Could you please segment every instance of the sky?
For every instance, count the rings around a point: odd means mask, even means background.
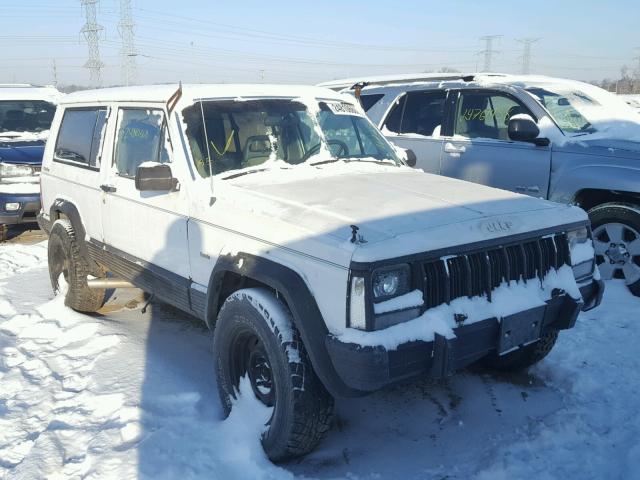
[[[523,67],[523,45],[517,39],[538,38],[532,45],[531,72],[590,81],[618,77],[622,66],[627,64],[632,72],[640,63],[640,11],[635,0],[602,1],[542,0],[527,2],[488,0],[481,2],[450,0],[446,2],[374,0],[359,2],[327,0],[322,2],[245,0],[131,0],[135,36],[135,83],[216,82],[315,83],[339,78],[369,75],[437,71],[445,67],[467,72],[482,70],[484,66],[483,43],[480,38],[487,35],[501,35],[494,42],[491,71],[520,74]],[[89,71],[83,66],[88,59],[88,48],[81,31],[85,21],[81,0],[0,0],[0,50],[2,57],[0,83],[69,84],[90,85]],[[101,71],[102,86],[123,84],[119,27],[120,0],[97,0],[97,23],[104,27],[100,33],[99,52],[104,66]]]

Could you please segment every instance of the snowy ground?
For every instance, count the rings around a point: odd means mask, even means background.
[[[51,294],[46,264],[46,245],[42,243],[33,245],[0,245],[0,478],[267,478],[346,478],[355,479],[414,478],[457,479],[640,478],[640,334],[639,301],[628,294],[622,284],[609,284],[604,303],[598,310],[581,315],[575,330],[563,333],[554,352],[528,375],[497,377],[478,370],[468,371],[441,383],[423,381],[356,400],[338,400],[336,426],[318,450],[304,459],[275,467],[265,459],[257,440],[268,411],[246,395],[228,420],[222,421],[211,366],[211,335],[199,324],[166,307],[155,305],[144,315],[140,303],[132,292],[116,292],[102,315],[86,316],[68,310]]]

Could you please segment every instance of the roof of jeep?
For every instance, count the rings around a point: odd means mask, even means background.
[[[447,86],[456,83],[469,85],[488,84],[504,84],[514,86],[532,84],[580,84],[580,82],[573,80],[537,75],[517,75],[498,73],[483,72],[479,73],[423,73],[390,75],[362,77],[356,77],[320,83],[318,86],[329,88],[335,91],[347,89],[358,83],[366,83],[365,89],[372,89],[392,85],[405,85],[410,84],[414,85],[447,83]]]
[[[329,89],[312,86],[287,85],[247,84],[187,84],[182,86],[181,103],[192,103],[200,99],[229,98],[272,97],[294,98],[305,97],[344,99],[341,95]],[[180,86],[176,84],[167,84],[165,85],[154,85],[107,88],[74,92],[65,96],[62,104],[77,103],[118,102],[167,102]]]
[[[52,86],[38,86],[27,84],[0,84],[0,100],[44,100],[56,103],[64,95]]]

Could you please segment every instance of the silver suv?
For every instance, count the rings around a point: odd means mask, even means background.
[[[399,146],[413,150],[417,158],[417,167],[429,172],[470,181],[560,202],[577,204],[589,212],[599,267],[604,279],[623,278],[634,295],[640,295],[640,117],[620,98],[595,86],[575,81],[535,76],[515,76],[498,74],[432,75],[422,74],[340,80],[321,84],[336,90],[360,94],[359,98],[368,115],[390,141]]]

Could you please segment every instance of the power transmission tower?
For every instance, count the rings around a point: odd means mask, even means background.
[[[53,86],[57,88],[58,84],[57,67],[55,57],[52,61],[52,66],[53,82]]]
[[[478,53],[484,56],[484,62],[483,71],[488,72],[492,70],[492,65],[493,55],[498,52],[493,49],[493,42],[502,36],[500,35],[490,35],[481,37],[480,36],[480,40],[485,42],[485,49]]]
[[[101,60],[99,47],[100,33],[104,28],[97,23],[97,10],[96,6],[100,0],[80,0],[80,4],[84,6],[86,22],[80,31],[84,36],[88,46],[89,56],[87,61],[84,66],[89,69],[90,75],[90,80],[92,85],[97,87],[101,85],[101,70],[104,65]]]
[[[122,42],[121,53],[121,69],[122,81],[124,85],[128,86],[136,81],[136,57],[137,55],[134,43],[134,24],[131,9],[131,0],[120,0],[120,21],[118,26]]]
[[[523,53],[521,57],[522,61],[522,74],[529,74],[531,69],[531,48],[532,44],[540,40],[540,38],[524,38],[515,40],[523,44]]]

